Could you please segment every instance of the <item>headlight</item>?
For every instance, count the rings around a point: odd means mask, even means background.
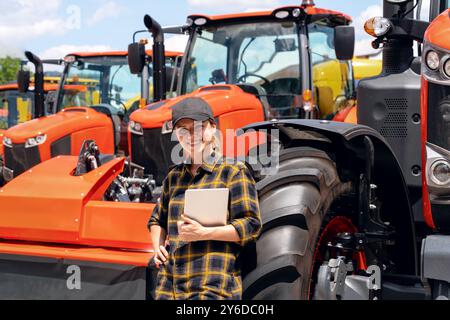
[[[450,78],[450,58],[448,58],[444,63],[443,67],[443,71],[446,77]]]
[[[289,17],[289,12],[287,11],[282,10],[284,11],[279,11],[275,13],[275,17],[279,19],[284,19],[288,17]]]
[[[3,137],[3,145],[8,147],[12,148],[12,141],[11,139],[7,137]]]
[[[438,160],[431,165],[430,172],[430,177],[432,181],[438,185],[444,186],[450,184],[450,164],[448,161],[444,160]]]
[[[422,74],[427,81],[446,86],[450,85],[450,50],[438,47],[434,45],[424,41],[424,46],[423,51],[424,53],[422,67]]]
[[[374,37],[378,37],[382,36],[386,34],[391,30],[392,26],[392,25],[389,19],[382,17],[374,17],[368,20],[367,20],[364,26],[365,31],[370,35]]]
[[[440,61],[438,53],[432,50],[430,50],[426,55],[426,63],[427,67],[431,70],[437,70],[439,66]]]
[[[141,124],[137,122],[133,121],[130,121],[129,125],[129,129],[131,133],[138,135],[143,135],[143,128]]]
[[[40,135],[34,138],[28,138],[25,144],[25,148],[30,148],[35,147],[44,143],[45,143],[47,136],[45,135]]]

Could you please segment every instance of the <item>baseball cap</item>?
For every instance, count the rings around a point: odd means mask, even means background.
[[[193,97],[183,99],[175,104],[172,108],[172,127],[174,128],[179,121],[183,119],[191,119],[195,121],[203,121],[210,120],[215,123],[214,115],[210,106],[206,101],[201,98]]]

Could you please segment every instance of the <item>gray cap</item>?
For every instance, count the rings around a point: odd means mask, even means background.
[[[200,98],[191,97],[183,99],[175,104],[172,108],[172,123],[173,129],[179,121],[183,119],[191,119],[197,121],[203,121],[210,120],[215,123],[214,115],[210,106],[206,101]]]

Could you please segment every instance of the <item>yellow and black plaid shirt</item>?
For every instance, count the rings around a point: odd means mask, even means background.
[[[174,167],[163,182],[161,198],[154,210],[149,222],[149,228],[153,225],[159,225],[167,231],[169,244],[169,258],[167,263],[159,269],[155,295],[155,299],[186,300],[223,299],[240,300],[242,296],[242,285],[239,265],[237,258],[243,246],[250,242],[255,241],[259,234],[261,227],[261,219],[255,182],[245,164],[239,163],[229,163],[225,160],[221,159],[202,165],[195,177],[191,174],[188,165],[183,164]],[[228,188],[230,192],[229,197],[229,213],[228,222],[236,228],[240,238],[240,243],[213,241],[186,242],[179,240],[177,223],[184,211],[184,197],[186,189],[207,189],[210,188]]]

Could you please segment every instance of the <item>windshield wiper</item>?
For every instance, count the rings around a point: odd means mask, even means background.
[[[246,75],[248,70],[248,66],[247,65],[244,61],[244,56],[246,52],[246,51],[251,44],[256,38],[257,37],[252,37],[244,48],[241,55],[241,59],[239,63],[238,70],[238,75],[240,72],[241,65],[244,65],[244,69],[245,69],[244,75]]]

